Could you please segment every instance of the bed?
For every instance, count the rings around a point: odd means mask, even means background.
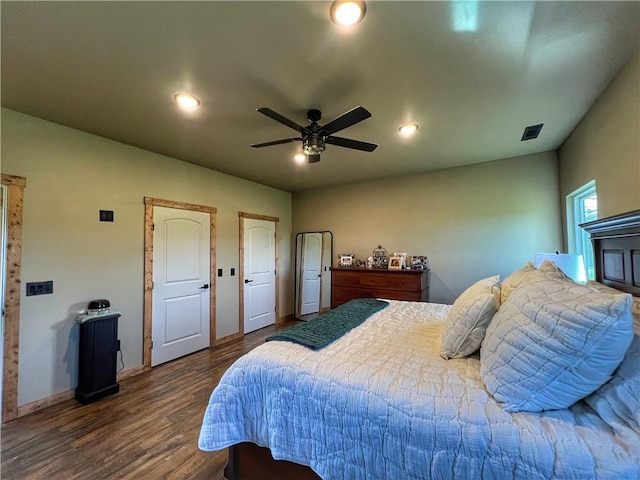
[[[324,348],[313,350],[293,342],[275,341],[265,343],[241,358],[227,371],[212,394],[204,416],[199,443],[200,449],[213,452],[222,478],[227,448],[247,441],[269,449],[274,458],[307,465],[323,479],[492,479],[515,478],[538,479],[640,479],[640,210],[584,225],[593,237],[598,282],[585,286],[572,285],[551,264],[535,269],[528,264],[501,282],[496,278],[484,279],[468,289],[453,306],[415,302],[388,301],[388,305]],[[449,320],[457,313],[468,322],[462,331]],[[592,323],[582,333],[575,334],[576,322],[582,327],[586,315]],[[482,301],[473,300],[482,292]]]

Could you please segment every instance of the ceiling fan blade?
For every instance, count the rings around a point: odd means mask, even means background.
[[[343,147],[359,150],[370,152],[374,151],[377,148],[378,144],[371,143],[354,140],[340,137],[331,136],[326,138],[325,142],[331,144]]]
[[[307,155],[307,159],[309,164],[314,163],[316,163],[320,161],[320,154],[317,154],[313,155]]]
[[[274,141],[263,143],[250,145],[254,148],[259,148],[269,146],[282,144],[289,143],[296,141],[302,141],[302,138],[298,137],[294,138],[292,138]]]
[[[265,115],[277,121],[282,124],[291,128],[301,133],[310,133],[306,128],[283,116],[274,111],[269,108],[265,107],[260,107],[256,111]]]
[[[330,135],[364,120],[371,117],[371,113],[362,106],[358,106],[336,118],[325,125],[322,129]]]

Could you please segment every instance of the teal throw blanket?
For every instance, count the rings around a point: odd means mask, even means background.
[[[266,341],[288,341],[300,344],[314,350],[318,350],[328,345],[362,323],[372,315],[388,306],[389,302],[367,298],[362,298],[350,301],[308,322],[285,329],[267,338]]]

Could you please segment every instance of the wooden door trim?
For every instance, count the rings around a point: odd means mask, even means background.
[[[240,218],[244,218],[260,220],[271,221],[275,223],[279,223],[279,217],[268,216],[259,214],[255,214],[247,212],[242,212],[241,210],[238,214]]]
[[[274,222],[275,226],[275,318],[275,322],[280,324],[279,311],[279,217],[269,216],[238,211],[239,221],[239,273],[238,277],[239,285],[239,336],[244,335],[244,220],[249,219],[262,220]]]
[[[26,178],[11,175],[1,174],[1,183],[7,187],[7,229],[5,285],[5,317],[3,347],[2,419],[3,424],[18,417],[18,384],[19,350],[20,312],[21,288],[22,236],[24,189],[26,186]]]
[[[217,208],[213,207],[148,197],[144,197],[145,210],[144,239],[144,297],[143,320],[143,371],[151,370],[152,322],[153,276],[153,207],[162,207],[209,213],[210,217],[210,277],[209,281],[210,305],[210,348],[216,345],[216,224]]]

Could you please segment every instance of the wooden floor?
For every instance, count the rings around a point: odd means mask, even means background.
[[[210,478],[208,454],[197,449],[197,442],[202,418],[211,392],[228,366],[237,358],[263,342],[266,337],[275,331],[300,322],[290,321],[262,329],[211,350],[205,350],[154,368],[151,371],[120,381],[120,392],[88,405],[82,405],[75,400],[68,400],[3,425],[1,433],[1,464],[0,475],[3,480],[14,479],[85,479],[96,480],[120,478],[141,479],[201,479]]]

